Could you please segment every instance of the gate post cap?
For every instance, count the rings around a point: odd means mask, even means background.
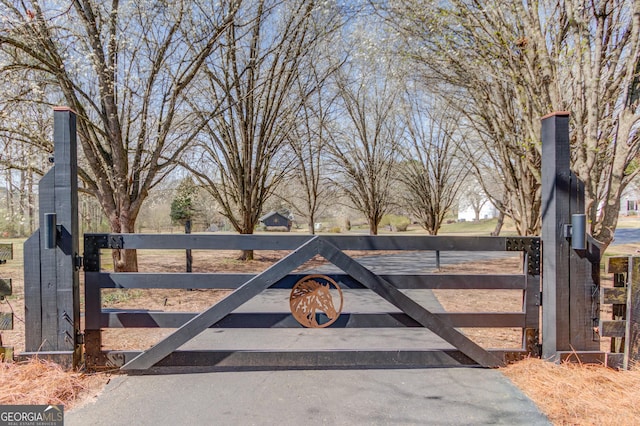
[[[542,117],[541,120],[542,120],[555,116],[570,116],[570,112],[568,111],[554,111],[556,112],[552,112]]]
[[[54,106],[53,109],[54,111],[58,112],[71,112],[75,114],[77,113],[71,108],[67,106]]]

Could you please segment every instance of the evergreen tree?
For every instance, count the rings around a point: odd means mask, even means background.
[[[194,200],[197,190],[195,183],[191,177],[187,177],[181,181],[177,189],[176,195],[171,204],[171,209],[170,216],[173,223],[178,223],[184,225],[186,221],[191,220],[195,214]]]

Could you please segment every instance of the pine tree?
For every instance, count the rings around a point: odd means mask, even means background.
[[[178,223],[184,225],[186,221],[191,220],[195,213],[194,200],[197,190],[195,183],[191,177],[187,177],[181,181],[177,189],[177,193],[171,204],[171,209],[170,216],[173,223]]]

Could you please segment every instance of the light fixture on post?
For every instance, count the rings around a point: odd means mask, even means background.
[[[571,248],[575,250],[586,250],[586,214],[572,214],[571,224],[564,224],[564,237],[571,240]]]

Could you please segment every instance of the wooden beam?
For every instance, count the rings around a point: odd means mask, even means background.
[[[313,237],[309,235],[277,235],[197,234],[109,234],[110,238],[106,240],[104,248],[108,248],[115,243],[119,248],[140,249],[201,249],[224,250],[277,250],[292,251]],[[327,235],[320,237],[341,250],[353,250],[376,251],[380,250],[399,251],[505,251],[509,237],[461,236],[399,236],[391,235],[379,236],[357,235],[346,235],[334,236]],[[103,234],[88,234],[89,237]]]
[[[26,325],[29,327],[41,327],[41,333],[40,340],[34,348],[26,348],[27,351],[57,351],[58,336],[57,265],[57,249],[49,249],[45,248],[44,238],[40,238],[38,247],[40,262],[36,267],[32,258],[24,256],[25,270],[38,268],[39,272],[39,281],[33,285],[38,286],[37,291],[34,287],[33,292],[38,291],[40,303],[38,307],[32,303],[30,309],[38,309],[41,313],[40,322]],[[45,213],[55,212],[55,173],[52,167],[39,182],[39,224],[45,223]],[[25,297],[28,292],[25,288]],[[42,231],[39,236],[44,236]],[[25,304],[29,303],[25,299]]]
[[[280,235],[276,236],[270,235],[206,234],[108,234],[111,238],[105,241],[105,248],[109,248],[113,241],[117,241],[122,248],[133,249],[198,249],[221,250],[280,250],[289,251],[294,250],[315,237],[310,235]]]
[[[195,317],[198,313],[168,312],[159,312],[139,310],[108,310],[101,313],[100,328],[179,328]],[[525,314],[520,312],[457,312],[455,313],[433,313],[434,316],[454,327],[479,328],[525,328]],[[289,312],[262,312],[260,313],[231,313],[215,324],[210,328],[298,328],[302,327]],[[342,313],[336,322],[332,324],[330,328],[360,327],[369,328],[420,327],[422,326],[405,313]]]
[[[13,330],[13,313],[9,312],[11,313],[0,313],[0,330]]]
[[[0,298],[5,297],[3,296],[8,296],[12,295],[12,281],[9,277],[8,279],[0,279]]]
[[[570,343],[570,350],[583,351],[600,351],[600,344],[598,337],[595,333],[595,328],[598,324],[600,309],[599,305],[600,301],[598,290],[600,282],[601,244],[586,233],[586,249],[570,249],[569,264],[569,281]],[[572,171],[570,177],[570,215],[585,213],[584,184]]]
[[[128,289],[171,288],[221,289],[236,289],[257,275],[253,274],[193,273],[127,273],[97,272],[85,271],[85,281],[101,288],[124,288]],[[446,289],[457,290],[480,289],[500,289],[523,290],[526,286],[526,276],[522,274],[507,275],[503,274],[493,275],[429,274],[419,275],[379,275],[399,289]],[[341,285],[352,288],[364,288],[363,285],[346,274],[325,274]],[[308,274],[288,274],[271,287],[274,288],[292,288],[294,284]],[[538,287],[536,295],[540,292]]]
[[[626,321],[624,320],[600,320],[599,333],[601,337],[625,337]]]
[[[102,336],[100,328],[101,294],[100,282],[96,277],[100,278],[100,250],[101,242],[106,241],[106,236],[98,237],[85,234],[84,241],[84,252],[83,265],[85,280],[85,298],[84,302],[85,308],[85,327],[84,336],[85,356],[86,364],[90,369],[97,365],[104,365],[104,361],[102,358]]]
[[[623,368],[628,369],[630,365],[637,365],[640,360],[640,256],[634,256],[629,259],[627,305],[626,313],[625,346]]]
[[[621,288],[601,287],[600,290],[601,304],[616,304],[623,305],[627,303],[627,288]]]
[[[2,346],[0,341],[0,362],[12,362],[14,358],[13,356],[14,354],[14,348],[12,347],[6,346]]]
[[[556,362],[560,363],[567,362],[572,362],[584,364],[597,364],[602,365],[606,363],[606,353],[602,351],[559,351],[556,358]]]
[[[293,270],[318,254],[318,244],[317,237],[314,237],[259,275],[250,280],[226,297],[195,317],[171,334],[123,366],[122,369],[126,371],[137,370],[145,370],[151,367],[194,337],[229,314],[234,310],[272,285]]]
[[[569,268],[570,244],[563,234],[563,225],[571,223],[570,208],[570,154],[569,131],[569,114],[555,114],[545,117],[542,121],[541,135],[542,139],[541,189],[542,195],[542,238],[544,242],[543,259],[542,263],[543,267],[542,356],[546,359],[555,358],[558,351],[571,350],[570,331],[570,297]]]
[[[470,366],[477,366],[475,362],[458,350],[437,348],[421,350],[399,348],[394,350],[369,350],[365,349],[345,350],[296,351],[230,350],[179,350],[173,352],[156,364],[150,373],[167,372],[219,371],[226,369],[237,371],[321,368],[325,369],[362,368],[410,368]],[[117,368],[138,357],[141,351],[104,351],[104,358],[108,360],[106,368]],[[488,351],[497,358],[517,360],[527,356],[526,351],[515,349],[493,349]]]
[[[622,353],[615,353],[607,352],[606,354],[606,358],[605,365],[610,368],[615,369],[621,369],[623,368],[624,358],[624,354]]]
[[[11,243],[0,243],[0,261],[5,262],[8,260],[12,260],[13,258],[13,244]]]
[[[28,352],[37,352],[43,343],[42,337],[41,282],[40,230],[38,230],[24,242],[24,292],[25,314],[25,350]]]
[[[619,271],[614,273],[613,274],[613,287],[619,289],[626,289],[627,285],[628,261],[628,257],[626,257],[624,263],[626,269],[622,270],[618,267],[623,263],[618,262],[618,266],[614,270]],[[611,308],[612,320],[622,320],[626,318],[627,304],[626,302],[623,304],[614,304]],[[610,352],[615,353],[620,353],[624,354],[625,342],[625,337],[617,337],[610,339]],[[623,359],[621,359],[620,366],[621,367],[623,363]]]
[[[78,154],[76,124],[76,114],[69,109],[54,109],[54,153],[55,195],[54,199],[57,224],[60,228],[55,255],[56,288],[55,288],[57,331],[55,351],[70,351],[74,353],[73,364],[77,365],[81,362],[82,344],[77,340],[80,333],[80,315],[79,272],[76,266],[76,258],[79,254],[78,178],[77,173],[77,158]]]
[[[627,273],[628,271],[628,256],[614,256],[608,258],[606,265],[606,273],[610,274],[614,274]]]
[[[395,350],[342,350],[284,351],[280,350],[270,351],[238,350],[182,350],[174,351],[150,369],[151,373],[161,372],[204,371],[217,371],[227,369],[238,371],[292,369],[322,369],[362,368],[381,368],[454,367],[463,365],[472,366],[478,365],[459,351],[454,349],[407,350],[399,348]],[[112,369],[127,364],[139,355],[140,351],[107,351],[104,356],[108,360],[106,368]],[[496,350],[496,356],[502,357],[518,351]]]
[[[398,236],[394,235],[374,236],[364,235],[356,236],[352,235],[338,236],[334,236],[328,235],[321,238],[340,250],[376,250],[421,251],[425,250],[432,251],[505,251],[508,237],[463,236]]]
[[[535,329],[537,333],[539,333],[540,323],[540,314],[541,300],[540,301],[541,288],[540,275],[528,275],[526,281],[526,287],[523,297],[523,310],[526,315],[526,328]]]
[[[319,241],[320,254],[335,265],[362,283],[411,317],[416,321],[435,333],[440,337],[457,348],[480,365],[487,367],[498,367],[504,365],[504,361],[491,354],[454,328],[449,324],[444,322],[422,306],[401,292],[392,285],[352,259],[326,240]]]

